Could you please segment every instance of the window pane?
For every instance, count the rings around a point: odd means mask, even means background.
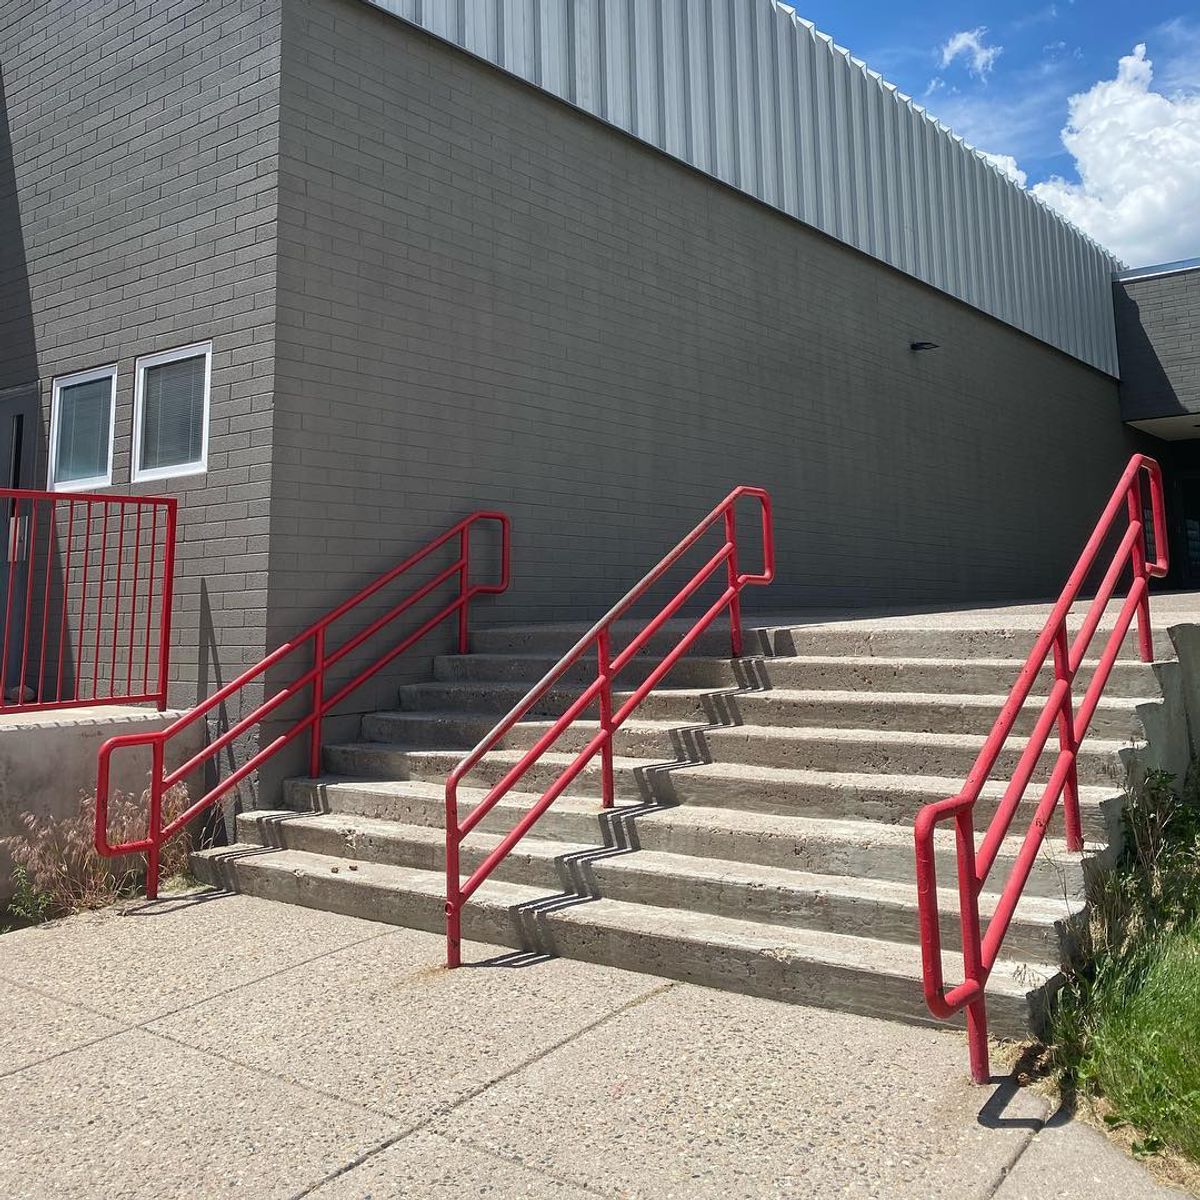
[[[205,355],[145,368],[144,376],[140,464],[140,471],[197,463],[201,459],[204,413]]]
[[[112,381],[110,377],[67,386],[59,389],[58,444],[56,448],[55,482],[61,483],[106,477],[109,469],[109,437]]]

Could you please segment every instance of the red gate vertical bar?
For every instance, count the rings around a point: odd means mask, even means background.
[[[51,564],[53,557],[53,541],[56,529],[57,499],[49,501],[49,517],[47,523],[47,537],[45,577],[43,591],[41,645],[35,696],[35,702],[40,703],[44,700],[46,662],[50,617],[50,597]]]
[[[118,504],[119,515],[117,541],[116,570],[112,632],[109,696],[117,694],[117,663],[119,634],[122,626],[121,595],[122,572],[125,554],[124,536],[126,504]],[[130,636],[132,641],[132,628],[130,628]]]
[[[86,631],[87,591],[91,553],[91,535],[94,502],[89,498],[86,502],[86,516],[83,541],[83,560],[80,599],[77,659],[75,666],[75,698],[79,700],[82,686],[84,651]]]
[[[102,499],[101,546],[97,592],[96,629],[94,644],[92,699],[98,698],[98,674],[100,655],[101,634],[103,623],[103,599],[107,558],[107,546],[109,502]]]
[[[72,499],[67,501],[68,509],[68,519],[66,545],[64,559],[63,578],[55,694],[55,701],[63,700],[62,686],[67,647],[67,622],[70,599],[70,582],[72,561],[74,526],[77,501]]]
[[[736,540],[736,517],[734,505],[730,505],[726,510],[724,516],[724,535],[730,551],[727,561],[727,581],[732,594],[729,604],[731,643],[731,657],[738,658],[742,655],[743,644]]]
[[[154,614],[155,574],[155,565],[157,560],[158,540],[158,505],[151,509],[151,524],[146,611],[143,664],[142,692],[150,692],[150,658],[152,642],[152,627]],[[165,571],[166,549],[164,545],[163,561]]]
[[[160,711],[166,709],[168,688],[171,635],[171,625],[177,530],[177,500],[170,498],[166,502],[165,539],[163,561],[163,581],[160,628],[158,674],[157,706]]]
[[[139,582],[141,530],[142,526],[142,508],[139,504],[137,508],[134,536],[134,552],[132,578],[132,593],[130,602],[129,635],[126,682],[126,692],[132,695],[132,677],[135,642],[135,629],[137,617],[137,603]],[[150,565],[153,571],[153,558]]]
[[[597,637],[598,678],[601,684],[599,695],[599,709],[600,725],[604,738],[601,750],[602,780],[602,809],[613,808],[615,797],[613,734],[612,682],[611,673],[611,637],[609,627],[602,628]]]

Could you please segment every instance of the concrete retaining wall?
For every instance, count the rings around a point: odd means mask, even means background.
[[[91,708],[53,712],[17,714],[0,717],[0,837],[23,832],[22,814],[31,813],[41,820],[59,821],[79,814],[82,794],[95,795],[98,749],[105,740],[123,734],[142,733],[162,728],[181,715],[177,712],[127,708]],[[112,757],[111,789],[137,796],[148,786],[149,756],[129,749]],[[167,760],[168,769],[186,760],[202,745],[203,725],[199,723],[172,741]],[[0,906],[12,896],[12,858],[0,848]]]

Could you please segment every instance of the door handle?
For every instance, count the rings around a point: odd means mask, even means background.
[[[9,532],[7,546],[7,560],[10,564],[25,561],[28,549],[27,542],[28,516],[12,515],[9,519]]]

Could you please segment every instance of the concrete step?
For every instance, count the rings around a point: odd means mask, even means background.
[[[850,769],[868,773],[934,775],[965,779],[982,747],[983,737],[973,734],[916,733],[897,730],[759,727],[749,725],[671,734],[671,744],[706,761],[833,771]],[[1130,742],[1089,736],[1080,748],[1077,760],[1079,783],[1090,785],[1114,785],[1125,779],[1124,760],[1132,754]],[[1014,736],[1001,752],[993,775],[1006,780],[1016,768],[1024,742]],[[1057,741],[1049,743],[1040,765],[1040,776],[1046,776],[1057,752]]]
[[[935,613],[913,621],[868,619],[835,622],[751,621],[744,634],[745,654],[804,655],[842,655],[965,659],[1025,659],[1042,629],[1041,619],[1031,618],[1019,622],[997,618],[994,624],[982,613],[969,626],[957,621],[941,622]],[[587,629],[584,624],[506,626],[474,631],[469,649],[484,654],[547,654],[556,658],[569,649]],[[690,652],[698,655],[724,655],[729,653],[728,623],[719,620],[696,640]],[[693,625],[685,619],[670,622],[644,647],[647,654],[665,654]],[[618,651],[644,628],[644,622],[618,622],[614,629],[614,649]],[[1091,645],[1096,658],[1113,626],[1115,609],[1104,620]],[[1122,643],[1121,658],[1138,659],[1136,630],[1131,630]],[[1068,627],[1072,637],[1083,621],[1082,610],[1069,618]],[[1165,637],[1160,635],[1158,653],[1170,652]]]
[[[661,814],[664,809],[674,814],[667,830],[692,826],[721,843],[693,850],[680,843],[656,842],[654,848],[751,861],[772,861],[757,857],[762,842],[758,825],[750,824],[742,848],[730,853],[723,838],[706,832],[718,822],[736,826],[738,814],[873,822],[910,827],[920,807],[957,793],[963,781],[928,777],[888,776],[735,768],[720,764],[700,764],[680,770],[644,772],[639,802],[629,803],[639,781],[625,776],[627,804],[614,811],[636,814],[643,805]],[[340,778],[288,780],[284,801],[293,809],[353,813],[441,827],[444,822],[444,776],[428,780],[379,780]],[[590,774],[577,794],[561,797],[543,817],[536,829],[563,840],[593,841],[600,806],[597,776]],[[1110,789],[1081,787],[1080,806],[1084,834],[1087,841],[1108,842],[1119,828],[1123,794]],[[976,808],[976,828],[987,828],[1003,790],[1002,784],[987,784]],[[501,802],[525,812],[542,794],[518,789]],[[463,785],[458,794],[465,811],[482,798],[487,789]],[[1028,826],[1036,796],[1030,794],[1014,824],[1014,832]],[[1061,804],[1050,825],[1051,836],[1063,837]],[[644,835],[663,837],[664,822],[658,819]],[[511,818],[505,817],[497,827],[510,828]],[[694,833],[685,839],[690,848]]]
[[[937,658],[815,654],[802,656],[686,657],[679,661],[663,682],[671,688],[753,688],[824,689],[854,691],[1008,695],[1022,664],[1017,658]],[[478,654],[437,656],[433,672],[437,681],[524,684],[521,695],[557,664],[553,654]],[[1108,698],[1155,698],[1160,695],[1154,666],[1131,659],[1118,659],[1104,691]],[[622,689],[638,685],[662,661],[660,657],[639,656],[621,674],[618,681]],[[563,676],[563,685],[592,682],[596,666],[590,661],[573,665]],[[1044,695],[1054,676],[1049,666],[1040,673],[1035,690]],[[1094,662],[1086,662],[1077,677],[1077,687],[1085,687],[1094,669]]]
[[[559,662],[559,656],[552,653],[490,653],[478,652],[464,655],[443,655],[435,657],[433,665],[435,680],[449,682],[515,682],[524,684],[524,692]],[[664,679],[672,686],[719,687],[743,684],[758,677],[762,656],[753,655],[737,660],[724,657],[683,657]],[[620,678],[625,686],[635,686],[663,661],[661,656],[647,654],[636,657],[622,672]],[[561,679],[564,684],[588,683],[596,677],[595,659],[585,659],[568,667]]]
[[[957,794],[963,788],[963,778],[901,774],[839,772],[751,767],[741,764],[703,763],[674,768],[651,768],[645,773],[647,790],[652,789],[658,802],[735,809],[768,813],[801,813],[815,818],[854,819],[910,826],[922,806]],[[1124,792],[1112,786],[1084,786],[1080,788],[1081,821],[1088,840],[1108,841],[1119,828]],[[976,808],[976,828],[987,828],[1007,787],[1006,779],[985,783]],[[1023,803],[1026,820],[1041,793],[1032,784]],[[1063,830],[1061,808],[1053,815],[1049,831],[1057,835]]]
[[[685,724],[872,728],[928,732],[988,734],[1007,698],[1003,695],[906,693],[853,690],[772,688],[767,690],[692,688],[663,688],[652,691],[635,710],[639,719]],[[404,712],[488,713],[497,719],[525,698],[527,690],[522,684],[431,682],[404,686],[399,689],[400,709]],[[1144,731],[1134,701],[1104,698],[1098,706],[1089,731],[1096,736],[1121,739],[1140,738]],[[531,708],[530,716],[558,716],[580,695],[580,688],[552,688]],[[1031,732],[1041,708],[1032,702],[1026,705],[1016,723],[1018,732]],[[631,693],[614,693],[614,706],[619,708]],[[1161,705],[1161,700],[1143,700],[1143,704]]]
[[[549,893],[543,888],[489,880],[463,911],[463,937],[532,952],[549,953],[771,998],[923,1024],[936,1024],[925,1007],[920,984],[919,950],[915,945],[810,929],[760,923],[667,907]],[[193,855],[193,871],[208,884],[259,896],[435,932],[443,929],[444,880],[439,872],[240,844]],[[998,962],[988,984],[989,1019],[996,1036],[1022,1036],[1042,1023],[1044,984],[1053,985],[1057,968],[1044,964],[1017,964]],[[948,953],[945,968],[948,980],[957,978],[960,967]]]
[[[782,867],[619,846],[554,840],[527,835],[499,865],[491,878],[571,893],[765,923],[902,942],[916,942],[918,927],[915,892],[910,883],[815,874]],[[256,811],[239,816],[237,829],[242,842],[355,860],[436,871],[444,870],[445,834],[440,828],[337,814]],[[1005,940],[1007,954],[1043,962],[1059,961],[1068,927],[1077,919],[1083,905],[1060,898],[1023,897]],[[476,830],[461,848],[461,870],[468,875],[500,841],[496,834]],[[940,893],[944,945],[961,948],[957,893],[952,887]],[[996,896],[988,893],[980,899],[985,919],[993,911]]]
[[[937,628],[936,618],[926,618],[927,623],[920,626],[850,622],[836,625],[783,626],[761,632],[766,651],[778,655],[846,655],[896,658],[1001,659],[1022,660],[1027,657],[1042,630],[1042,625],[982,625],[974,628],[952,626]],[[1119,658],[1136,660],[1139,656],[1136,630],[1132,628],[1123,641]],[[1095,635],[1090,647],[1094,656],[1098,657],[1113,627],[1111,616]],[[1068,627],[1072,637],[1084,619],[1080,614],[1069,619]],[[1169,649],[1166,639],[1160,635],[1158,653],[1166,653]]]
[[[964,778],[973,766],[984,738],[975,734],[948,734],[869,728],[793,727],[751,725],[688,727],[636,718],[627,720],[613,737],[617,755],[680,762],[721,762],[773,767],[869,773],[933,775]],[[466,752],[489,733],[495,721],[490,715],[455,712],[371,713],[362,718],[363,740],[417,748],[452,748]],[[1129,742],[1089,736],[1079,750],[1078,769],[1080,784],[1119,784],[1124,778],[1123,756],[1128,757]],[[547,719],[522,721],[506,734],[497,748],[527,750],[553,725]],[[595,722],[577,721],[561,733],[553,747],[563,753],[579,751],[599,730]],[[1014,737],[999,755],[995,775],[1007,778],[1015,767],[1024,744]],[[1042,759],[1042,773],[1047,772],[1057,748],[1051,741]]]
[[[557,659],[572,647],[589,627],[581,623],[529,625],[475,629],[470,636],[471,653],[492,654],[548,654]],[[716,619],[691,645],[688,653],[701,656],[728,655],[731,650],[729,619],[724,616]],[[648,655],[664,655],[695,627],[693,618],[669,621],[649,639],[642,652]],[[645,620],[619,621],[612,626],[613,654],[620,653],[645,627],[654,614],[648,610]],[[749,654],[770,652],[769,635],[767,631],[745,626],[743,634],[743,652]]]
[[[580,821],[571,827],[553,823],[572,798],[562,797],[538,825],[540,835],[592,842],[612,837],[616,844],[634,844],[640,847],[781,866],[818,874],[859,876],[911,883],[914,870],[911,828],[872,822],[708,809],[647,805],[625,825],[625,833],[588,833]],[[1049,838],[1030,875],[1027,892],[1043,897],[1078,896],[1083,892],[1084,859],[1066,852],[1062,842]],[[445,778],[445,753],[374,748],[383,780],[398,781],[407,773],[435,785]],[[938,869],[946,881],[954,876],[956,857],[952,832],[945,832],[936,841]],[[1014,838],[1005,843],[994,870],[998,879],[1006,876],[1020,843]],[[545,763],[550,782],[569,760],[560,756],[557,762]],[[464,796],[460,811],[464,814],[479,793]],[[1014,826],[1014,833],[1023,836],[1029,819]],[[601,820],[595,800],[590,800],[593,821]],[[612,830],[621,816],[604,818]],[[504,773],[502,762],[491,764],[497,775]],[[510,806],[520,806],[522,801],[509,796]],[[511,828],[498,817],[495,827]],[[1093,857],[1101,848],[1095,845],[1088,850]],[[361,779],[363,770],[352,773]]]

